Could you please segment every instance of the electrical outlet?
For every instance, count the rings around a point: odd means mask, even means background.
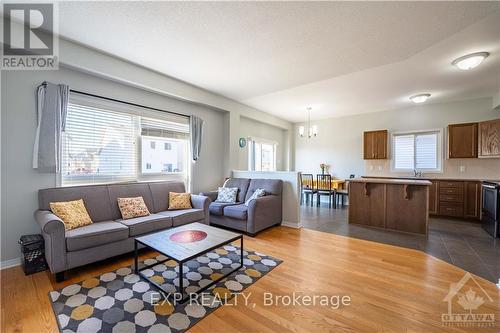
[[[382,171],[383,170],[383,166],[381,165],[379,165],[378,168],[379,171]]]
[[[462,166],[459,167],[459,171],[463,173],[464,172],[466,171],[466,167],[462,165]]]
[[[373,165],[370,165],[369,169],[371,170],[369,171],[373,171],[374,169]]]

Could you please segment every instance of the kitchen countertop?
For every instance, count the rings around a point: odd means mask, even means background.
[[[410,185],[414,185],[429,186],[432,184],[429,180],[423,179],[414,179],[396,178],[392,178],[386,177],[388,178],[357,178],[348,180],[351,182],[366,183],[374,183],[389,184]]]
[[[406,177],[378,176],[361,176],[361,178],[366,179],[364,178],[379,179],[395,179],[416,180],[426,180],[433,181],[431,180],[450,181],[475,181],[479,182],[483,181],[496,182],[500,182],[500,180],[481,179],[473,178],[462,178],[430,177],[414,177],[410,176]]]

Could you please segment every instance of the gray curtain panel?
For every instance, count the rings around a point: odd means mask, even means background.
[[[203,126],[204,121],[200,118],[192,115],[190,117],[190,143],[192,155],[192,160],[196,162],[199,158],[202,144]]]
[[[38,169],[39,172],[48,173],[56,173],[60,172],[61,146],[61,137],[62,133],[65,129],[67,110],[69,95],[69,86],[60,84],[58,85],[47,82],[43,82],[37,89],[36,93],[37,101],[37,127],[33,153],[33,168]]]

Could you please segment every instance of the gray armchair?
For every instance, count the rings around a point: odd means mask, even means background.
[[[225,182],[224,187],[238,187],[237,203],[222,203],[216,202],[217,196],[217,192],[204,192],[199,194],[209,197],[212,201],[209,206],[210,218],[210,224],[222,226],[242,231],[252,236],[256,235],[258,232],[273,226],[281,224],[282,220],[282,181],[271,179],[254,179],[232,178]],[[244,204],[258,188],[265,190],[266,195],[250,201],[248,207]]]

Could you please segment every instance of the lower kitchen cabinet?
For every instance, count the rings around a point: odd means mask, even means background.
[[[471,220],[480,220],[481,208],[481,186],[480,182],[476,181],[448,180],[431,180],[432,184],[429,194],[429,215],[466,219]]]

